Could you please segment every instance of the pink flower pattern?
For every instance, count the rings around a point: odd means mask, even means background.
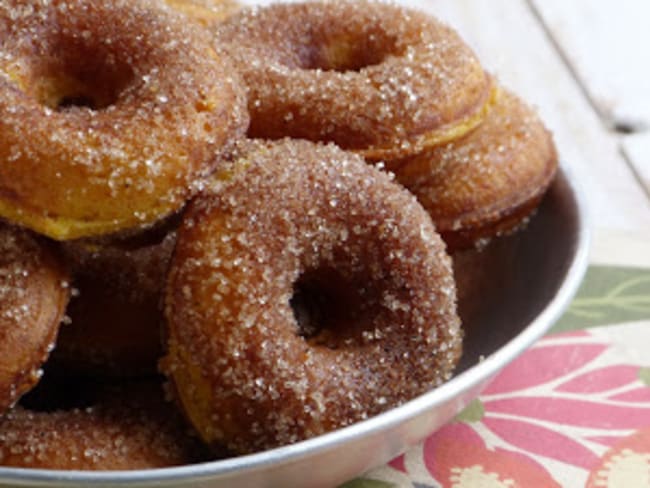
[[[431,478],[418,485],[463,488],[477,487],[490,480],[489,486],[562,486],[552,476],[559,464],[573,473],[573,479],[580,479],[582,483],[571,486],[584,486],[588,479],[593,487],[615,460],[637,461],[637,457],[620,457],[631,452],[620,447],[630,437],[635,443],[636,454],[647,460],[648,476],[650,480],[650,387],[642,381],[642,365],[621,364],[611,344],[586,331],[546,337],[514,361],[488,386],[473,406],[473,415],[459,415],[460,421],[449,424],[428,438],[421,453],[423,462]],[[403,455],[390,463],[394,469],[407,473],[409,464]],[[637,441],[642,432],[644,443]]]
[[[587,470],[594,469],[606,447],[618,439],[650,425],[650,388],[641,382],[640,373],[641,367],[637,365],[611,363],[606,356],[611,346],[584,332],[579,335],[547,338],[515,360],[484,392],[481,399],[485,413],[481,424],[505,442],[540,459],[550,459]]]
[[[444,488],[464,487],[470,484],[477,486],[502,486],[510,488],[521,488],[538,486],[548,488],[560,487],[538,462],[518,452],[499,448],[488,449],[482,438],[470,427],[461,423],[452,423],[429,437],[424,446],[424,464],[431,474]]]

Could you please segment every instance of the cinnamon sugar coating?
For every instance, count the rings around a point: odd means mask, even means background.
[[[162,354],[161,342],[162,316],[162,295],[168,267],[175,241],[173,232],[151,242],[137,243],[132,248],[129,242],[96,244],[75,241],[63,244],[64,255],[70,267],[74,286],[78,293],[72,299],[67,311],[69,322],[62,327],[51,359],[57,367],[69,374],[88,376],[130,377],[156,374],[158,360]]]
[[[247,127],[246,100],[230,64],[211,49],[209,36],[180,17],[148,0],[6,0],[0,4],[0,90],[0,189],[0,215],[57,239],[103,234],[127,228],[146,226],[180,208],[199,186],[200,178],[213,169],[215,153],[228,141],[238,137]]]
[[[37,383],[41,374],[41,367],[52,349],[70,295],[68,276],[57,258],[44,242],[38,240],[25,231],[0,223],[0,415]]]
[[[373,160],[403,156],[462,134],[476,125],[489,98],[491,82],[474,54],[453,30],[421,12],[386,3],[362,0],[336,0],[332,1],[281,4],[244,10],[217,27],[215,44],[233,57],[247,85],[249,110],[251,114],[250,136],[275,139],[287,136],[334,143],[346,149],[353,150]]]
[[[239,10],[241,6],[237,1],[231,0],[161,0],[174,9],[205,27],[213,27]]]
[[[511,232],[526,223],[527,219],[537,206],[553,179],[558,167],[557,153],[552,138],[535,111],[510,92],[500,88],[495,104],[479,127],[462,138],[425,151],[413,157],[387,162],[388,168],[394,172],[398,181],[411,191],[430,214],[437,228],[450,248],[455,249],[464,248],[500,234]]]
[[[159,468],[192,463],[202,460],[203,451],[197,439],[191,435],[178,412],[165,400],[160,385],[151,382],[125,387],[106,388],[91,406],[67,410],[33,411],[20,406],[0,417],[0,466],[65,470],[129,470]]]
[[[461,339],[450,260],[428,216],[412,195],[391,181],[390,176],[366,164],[360,157],[333,147],[299,141],[284,140],[276,143],[251,143],[232,167],[217,176],[205,193],[191,203],[179,232],[166,293],[169,352],[162,365],[184,410],[205,441],[245,453],[297,442],[371,417],[415,397],[449,379],[460,354]]]

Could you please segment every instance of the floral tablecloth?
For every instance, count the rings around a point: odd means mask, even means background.
[[[346,484],[344,488],[372,488],[395,487],[431,488],[599,487],[616,488],[650,488],[650,268],[629,268],[606,266],[591,266],[581,289],[566,314],[549,334],[507,367],[485,390],[481,395],[450,423],[430,436],[422,443],[388,464]]]

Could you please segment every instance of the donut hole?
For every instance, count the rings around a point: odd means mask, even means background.
[[[115,104],[121,95],[135,80],[135,75],[129,63],[121,61],[120,53],[107,52],[107,49],[62,39],[51,44],[52,52],[43,54],[33,65],[31,79],[35,80],[31,86],[21,87],[40,104],[53,110],[66,111],[75,108],[80,108],[96,111],[102,110]]]
[[[304,272],[294,284],[292,297],[290,303],[298,329],[297,334],[312,344],[337,349],[346,345],[358,343],[367,325],[373,322],[373,311],[377,302],[375,290],[369,289],[362,285],[365,281],[354,277],[345,276],[339,271],[329,267],[324,267]]]
[[[129,67],[102,63],[97,63],[74,74],[75,83],[70,86],[71,89],[62,89],[56,102],[56,109],[63,110],[73,107],[87,108],[93,110],[101,110],[115,104],[123,91],[133,80],[133,73]]]
[[[56,109],[63,110],[70,107],[86,107],[96,111],[97,105],[96,101],[91,98],[84,95],[66,95],[61,98],[56,105]]]
[[[320,39],[316,39],[311,50],[306,48],[302,61],[302,69],[317,69],[326,71],[347,72],[358,72],[365,68],[381,64],[390,56],[400,56],[402,51],[398,46],[397,39],[382,32],[369,32],[357,34],[345,33],[334,35],[326,35]]]
[[[115,104],[123,90],[132,82],[133,78],[131,71],[127,67],[103,66],[101,62],[96,62],[83,69],[80,65],[78,72],[73,72],[65,67],[49,68],[34,86],[28,87],[25,91],[36,99],[38,103],[51,109],[59,111],[63,111],[75,108],[83,108],[95,111],[101,110]]]
[[[32,411],[39,412],[51,412],[59,410],[71,410],[77,408],[85,408],[93,405],[96,401],[96,396],[97,382],[87,378],[73,377],[67,374],[65,376],[60,374],[47,372],[42,380],[30,391],[23,396],[20,400],[20,406]]]

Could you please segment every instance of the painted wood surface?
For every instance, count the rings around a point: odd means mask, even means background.
[[[624,153],[630,163],[635,169],[638,179],[644,186],[650,199],[650,131],[638,134],[632,135],[624,137],[622,144]]]
[[[650,20],[650,2],[643,0],[572,0],[530,0],[547,27],[553,39],[574,70],[577,77],[608,125],[626,131],[650,130],[650,50],[650,30],[647,25]]]

